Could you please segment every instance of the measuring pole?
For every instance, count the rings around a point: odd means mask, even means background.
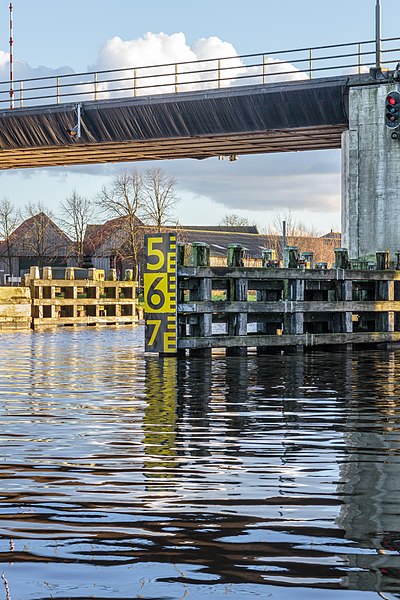
[[[381,67],[381,0],[376,0],[375,17],[375,25],[376,33],[375,37],[376,41],[376,67],[379,68]]]
[[[11,2],[9,6],[10,14],[10,34],[9,45],[10,51],[9,56],[10,56],[9,60],[10,66],[10,89],[9,93],[10,97],[10,108],[14,110],[14,92],[13,81],[14,77],[13,72],[13,6]]]

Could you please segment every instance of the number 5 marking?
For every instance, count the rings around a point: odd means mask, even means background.
[[[149,341],[149,346],[153,345],[156,339],[159,330],[161,325],[161,320],[152,319],[147,321],[148,326],[154,326],[154,328]]]
[[[148,259],[154,256],[158,258],[158,262],[154,263],[147,261],[147,268],[150,270],[156,270],[154,271],[160,270],[163,266],[165,261],[165,257],[163,252],[160,249],[153,247],[157,244],[162,244],[163,241],[161,237],[156,237],[154,238],[148,238],[148,250],[147,248]]]

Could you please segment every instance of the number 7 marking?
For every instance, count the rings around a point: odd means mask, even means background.
[[[147,322],[148,326],[153,325],[154,327],[152,334],[149,341],[149,346],[153,345],[156,339],[159,330],[161,325],[161,320],[155,319],[151,319],[153,320],[148,320]]]

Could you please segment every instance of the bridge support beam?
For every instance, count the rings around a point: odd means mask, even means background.
[[[398,88],[396,84],[384,84],[378,85],[351,87],[349,91],[349,130],[342,134],[342,226],[343,238],[342,245],[349,249],[349,259],[361,258],[374,260],[375,253],[389,250],[392,258],[400,248],[400,139],[391,139],[391,131],[385,126],[385,100],[389,91]]]

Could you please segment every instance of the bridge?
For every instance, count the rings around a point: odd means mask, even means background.
[[[350,87],[370,83],[369,70],[375,58],[375,39],[361,42],[180,63],[31,79],[0,83],[0,169],[24,168],[94,163],[185,158],[201,159],[216,156],[309,150],[341,147],[341,135],[348,127],[348,91]],[[383,39],[384,65],[394,63],[399,54],[400,38]]]
[[[381,67],[376,68],[376,40],[258,54],[211,59],[194,62],[122,68],[118,70],[75,74],[0,83],[0,169],[11,169],[97,163],[185,158],[203,159],[217,156],[235,159],[237,155],[342,148],[342,227],[344,244],[349,250],[350,258],[373,255],[378,251],[390,250],[393,254],[400,248],[400,142],[394,139],[398,134],[385,128],[384,106],[388,92],[399,87],[400,37],[380,40]]]

